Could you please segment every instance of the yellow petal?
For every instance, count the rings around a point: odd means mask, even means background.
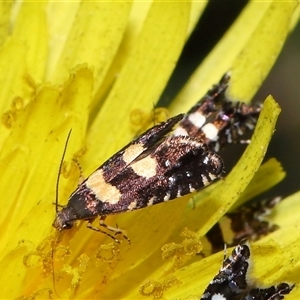
[[[86,130],[90,128],[87,143],[87,152],[83,159],[83,168],[86,175],[132,138],[135,132],[131,131],[130,114],[134,109],[144,109],[147,115],[162,91],[174,67],[186,39],[203,5],[189,2],[174,3],[149,2],[141,14],[137,15],[139,3],[135,3],[131,11],[131,2],[116,3],[90,2],[71,2],[27,3],[17,5],[13,35],[9,37],[2,32],[4,44],[0,51],[0,62],[5,74],[0,78],[3,88],[0,94],[1,111],[6,113],[8,128],[1,128],[0,141],[1,146],[0,163],[2,174],[0,185],[6,205],[1,211],[0,268],[7,270],[0,278],[0,288],[5,298],[15,298],[21,295],[44,298],[54,292],[53,298],[138,298],[145,279],[149,280],[143,292],[155,285],[156,295],[164,295],[167,290],[179,296],[184,278],[173,274],[165,278],[165,272],[174,271],[172,258],[163,261],[160,247],[166,243],[175,245],[168,250],[177,249],[186,243],[178,241],[178,235],[186,219],[193,220],[190,224],[201,235],[225,213],[244,189],[257,169],[263,156],[279,111],[271,100],[267,101],[260,121],[253,141],[239,165],[212,194],[211,202],[203,201],[205,210],[197,205],[194,214],[184,209],[189,197],[116,217],[119,228],[127,229],[132,245],[111,243],[107,236],[87,230],[84,222],[80,222],[71,230],[60,235],[56,242],[50,234],[56,231],[50,227],[54,217],[55,186],[58,168],[68,131],[73,129],[65,160],[70,161],[76,151],[84,152]],[[256,20],[253,15],[255,5],[251,3],[245,13],[252,26],[240,33],[241,43],[232,52],[228,52],[232,43],[224,43],[222,50],[224,55],[213,61],[222,61],[214,74],[213,82],[232,63],[273,4],[265,4]],[[203,260],[204,276],[197,268],[186,271],[189,276],[197,273],[200,279],[183,292],[185,298],[196,292],[198,299],[206,284],[212,277],[211,266],[220,269],[221,255],[211,260]],[[63,173],[70,176],[67,181],[62,176],[59,188],[60,203],[64,203],[77,183],[79,169],[63,166]],[[297,239],[293,239],[284,227],[274,238],[285,234],[279,249],[284,249],[289,242],[292,246],[287,258],[299,259],[295,252]],[[31,7],[35,14],[32,25],[23,27]],[[196,235],[185,245],[202,247]],[[212,82],[212,76],[206,73],[208,81],[203,81],[205,90]],[[292,9],[290,9],[283,24],[287,25]],[[115,226],[114,217],[108,217],[108,223]],[[192,106],[198,98],[195,94],[196,99],[188,98]],[[277,255],[281,253],[276,245],[273,252]],[[3,17],[4,23],[8,24],[8,17]],[[29,44],[29,48],[22,40],[22,36]],[[34,66],[34,52],[38,65]],[[226,52],[230,60],[223,60]],[[293,228],[292,234],[297,234],[297,228]],[[45,84],[45,78],[53,85]],[[185,263],[190,257],[182,257]],[[286,274],[287,268],[278,276]],[[198,266],[196,261],[189,266]],[[264,276],[267,270],[257,276]],[[196,6],[198,11],[190,10]],[[185,272],[186,268],[176,272]],[[191,284],[191,277],[186,278]]]
[[[13,299],[22,293],[21,287],[28,292],[26,284],[24,285],[25,266],[21,264],[20,268],[15,268],[14,261],[8,258],[20,249],[24,252],[24,247],[19,247],[20,241],[24,242],[28,251],[33,251],[49,234],[54,215],[55,184],[60,160],[68,131],[73,128],[76,133],[71,140],[68,150],[74,153],[80,141],[79,134],[83,135],[87,121],[87,109],[92,98],[92,77],[90,71],[85,68],[80,68],[66,84],[61,91],[57,88],[46,86],[42,87],[37,94],[35,100],[31,102],[26,107],[18,116],[11,133],[4,143],[0,159],[0,163],[3,170],[3,176],[0,181],[0,185],[9,201],[1,211],[1,249],[0,264],[6,268],[12,278],[18,277],[19,286],[10,285],[6,289],[7,293],[1,296]],[[3,290],[8,279],[3,271],[0,276],[0,289]],[[34,289],[35,291],[39,282],[43,279],[36,271],[30,278],[36,278]],[[55,165],[54,169],[48,167]],[[36,264],[40,264],[39,259]]]
[[[251,1],[244,9],[235,22],[193,74],[172,103],[169,109],[173,115],[187,110],[206,93],[207,90],[226,72],[232,70],[233,79],[229,88],[231,97],[244,102],[250,100],[259,87],[271,67],[275,62],[278,54],[291,27],[292,19],[297,4],[296,1],[285,2],[271,1],[263,2]],[[273,26],[267,22],[274,22],[274,30],[269,27]],[[264,25],[268,27],[270,31],[264,30]],[[264,75],[257,76],[257,71]],[[257,63],[266,60],[266,63]],[[270,42],[266,45],[266,39]],[[275,51],[274,47],[280,47]],[[278,32],[275,36],[276,29]],[[251,46],[251,50],[247,48]]]
[[[237,207],[263,193],[267,191],[274,186],[280,182],[285,178],[286,174],[281,165],[276,159],[272,158],[259,167],[257,172],[236,203],[232,206],[231,210],[233,210]]]
[[[134,133],[130,131],[129,115],[132,110],[138,108],[143,108],[146,112],[153,110],[153,105],[157,100],[165,85],[175,65],[186,38],[190,7],[190,3],[186,1],[184,3],[174,2],[153,2],[139,34],[135,42],[135,46],[131,53],[128,54],[128,58],[121,69],[111,90],[89,131],[88,138],[88,142],[89,152],[85,155],[83,164],[86,165],[86,162],[94,162],[93,166],[98,165],[129,141],[132,139]],[[98,146],[100,143],[106,152],[100,152]],[[107,132],[107,124],[109,124],[109,135],[103,136],[103,133]],[[91,172],[94,169],[87,165],[87,170]],[[122,120],[122,127],[119,122],[113,120]]]
[[[14,24],[13,37],[21,43],[24,43],[24,47],[26,52],[22,58],[23,60],[25,57],[26,69],[26,74],[34,84],[41,83],[44,79],[46,68],[46,59],[48,52],[48,34],[46,24],[46,14],[45,12],[46,2],[26,2],[26,4],[22,5],[16,19]]]
[[[47,78],[57,85],[63,80],[67,79],[69,75],[69,70],[82,63],[87,63],[92,69],[95,78],[94,89],[94,95],[97,94],[106,73],[115,55],[125,31],[131,6],[131,2],[101,2],[97,1],[91,2],[82,2],[74,7],[73,2],[70,2],[66,5],[58,3],[51,6],[52,17],[58,18],[56,14],[62,6],[71,7],[72,24],[69,23],[67,27],[68,31],[59,32],[61,27],[57,26],[53,32],[55,39],[61,38],[65,41],[59,57],[53,64],[49,65],[50,69]],[[61,19],[61,26],[64,26],[64,21],[67,15],[59,13],[58,15]]]
[[[7,37],[7,34],[9,30],[10,22],[10,13],[13,3],[13,1],[1,1],[0,4],[0,18],[1,22],[0,31],[0,45],[3,45],[4,42]]]
[[[277,58],[282,48],[290,30],[293,15],[298,4],[297,1],[282,2],[280,1],[273,1],[265,12],[261,20],[257,25],[250,38],[245,44],[244,48],[232,65],[232,84],[229,88],[228,93],[235,99],[242,99],[246,102],[250,101],[263,81],[266,77]],[[257,18],[254,14],[252,17]]]

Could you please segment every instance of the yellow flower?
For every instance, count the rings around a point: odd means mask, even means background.
[[[235,168],[224,180],[198,194],[194,209],[187,205],[190,197],[138,211],[107,217],[108,224],[125,229],[132,242],[116,244],[107,236],[87,229],[84,222],[78,222],[74,228],[59,235],[51,225],[55,216],[55,192],[58,169],[67,135],[72,130],[59,187],[59,203],[64,204],[77,183],[80,171],[71,161],[74,156],[79,160],[86,176],[133,138],[137,130],[130,122],[130,114],[135,110],[151,113],[171,74],[184,44],[204,7],[205,2],[106,2],[102,1],[86,2],[0,2],[1,27],[0,32],[0,55],[1,75],[0,108],[3,122],[0,128],[1,204],[0,267],[0,293],[2,298],[45,298],[49,296],[56,298],[98,299],[141,298],[145,295],[169,299],[194,297],[198,298],[221,265],[222,252],[203,259],[194,255],[201,250],[200,239],[235,203],[243,192],[257,171],[265,153],[280,110],[271,97],[267,99],[251,143]],[[250,2],[231,28],[186,84],[169,108],[171,114],[187,111],[221,75],[230,69],[233,75],[229,92],[233,99],[250,100],[274,63],[288,33],[298,21],[297,1],[283,2],[271,1],[267,3]],[[253,245],[254,276],[266,284],[287,281],[299,283],[297,266],[300,258],[298,248],[300,236],[295,218],[285,217],[296,213],[299,207],[299,193],[280,203],[274,220],[282,228]],[[300,291],[296,286],[289,299],[300,297]],[[276,171],[266,182],[276,181]]]

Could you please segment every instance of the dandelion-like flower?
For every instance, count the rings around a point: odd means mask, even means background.
[[[107,217],[108,224],[125,229],[132,243],[123,242],[118,244],[105,235],[87,229],[84,222],[78,222],[71,231],[59,233],[51,226],[55,217],[55,190],[59,165],[68,133],[72,129],[65,157],[58,191],[60,204],[64,204],[76,186],[81,172],[71,160],[78,159],[86,176],[133,138],[138,130],[130,121],[131,112],[142,110],[146,115],[151,113],[171,74],[184,44],[204,7],[204,3],[186,1],[170,3],[166,2],[27,2],[1,2],[0,64],[1,76],[0,108],[3,120],[0,129],[0,163],[2,172],[0,182],[2,194],[0,219],[1,223],[0,248],[0,289],[2,298],[22,298],[133,299],[147,297],[173,299],[199,297],[220,267],[223,254],[219,253],[203,258],[197,254],[202,250],[201,239],[214,224],[239,201],[245,201],[264,190],[255,178],[261,174],[258,170],[267,148],[280,109],[271,97],[266,100],[251,143],[234,169],[226,178],[195,196],[193,205],[189,204],[190,196],[142,210]],[[232,73],[232,83],[227,93],[234,99],[249,101],[271,68],[289,32],[297,21],[296,1],[284,2],[271,1],[267,3],[250,2],[232,27],[194,74],[168,108],[171,115],[188,110],[220,76],[230,69]],[[281,229],[252,244],[254,265],[253,276],[265,284],[284,281],[297,283],[290,297],[300,297],[298,286],[299,245],[300,233],[297,224],[297,208],[299,204],[299,192],[278,204],[273,220]],[[272,174],[265,178],[265,186],[272,186],[283,171],[271,164]]]

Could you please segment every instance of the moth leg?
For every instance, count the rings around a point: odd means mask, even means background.
[[[227,245],[228,244],[224,243],[223,258],[223,264],[222,262],[223,268],[226,267],[227,252]]]
[[[112,235],[108,233],[107,232],[102,230],[99,228],[93,226],[92,223],[95,220],[93,219],[89,219],[87,224],[87,228],[88,228],[95,231],[100,232],[108,236],[114,240],[115,242],[120,243],[120,241]]]
[[[124,239],[126,239],[129,244],[131,243],[131,242],[126,233],[126,231],[106,224],[105,221],[106,216],[101,216],[100,219],[99,223],[100,225],[101,226],[112,232],[114,232],[115,235],[121,234],[122,235]],[[113,237],[116,241],[117,239]]]
[[[122,230],[117,228],[112,227],[104,223],[106,216],[101,216],[100,219],[99,224],[100,222],[100,226],[106,228],[106,229],[115,233],[115,235],[120,234],[122,234],[125,239],[130,243],[130,241],[125,232],[125,231]],[[91,223],[95,220],[93,219],[89,219],[87,224],[87,228],[88,228],[95,231],[100,232],[108,236],[114,240],[115,242],[120,243],[120,240],[115,237],[115,236],[111,234],[106,231],[99,229],[101,228],[95,227]]]

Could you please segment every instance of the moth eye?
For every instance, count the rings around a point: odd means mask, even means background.
[[[71,229],[73,226],[73,222],[67,222],[63,224],[63,229]]]

